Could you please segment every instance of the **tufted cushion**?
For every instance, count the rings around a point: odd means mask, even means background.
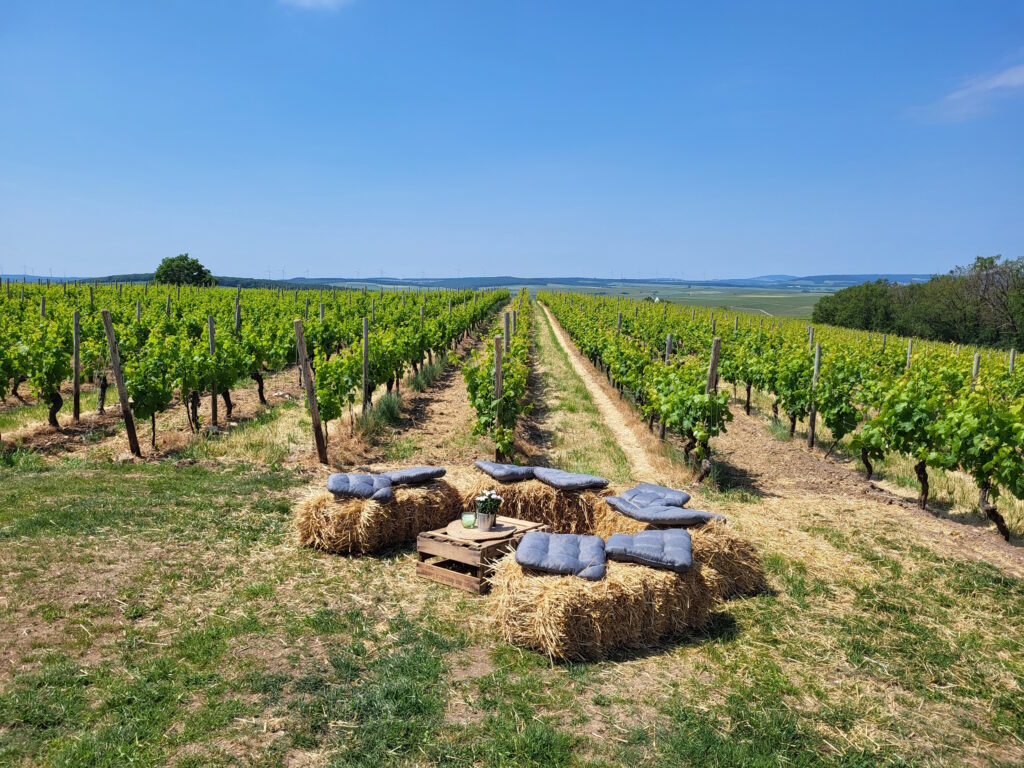
[[[635,534],[613,534],[606,543],[607,557],[612,560],[637,563],[680,573],[689,569],[692,565],[692,555],[691,538],[687,531],[679,529],[641,531]]]
[[[621,493],[620,497],[638,506],[669,506],[684,507],[689,501],[691,497],[687,492],[649,483],[641,483],[636,486]]]
[[[608,485],[608,479],[586,474],[569,473],[562,470],[542,467],[535,467],[534,472],[535,478],[556,489],[566,491],[574,491],[603,488]]]
[[[339,496],[386,501],[393,499],[392,483],[389,477],[385,475],[351,474],[337,473],[330,476],[327,483],[327,489],[332,493]]]
[[[432,466],[416,466],[393,471],[385,473],[384,476],[390,480],[393,485],[416,484],[439,478],[444,476],[446,472],[445,468]]]
[[[566,575],[576,575],[588,580],[600,580],[606,575],[605,543],[600,537],[591,535],[562,534],[532,531],[525,534],[516,551],[516,560],[521,566],[547,572]]]
[[[619,496],[608,496],[604,500],[618,511],[627,516],[642,522],[655,525],[688,527],[701,525],[712,520],[724,521],[725,518],[717,514],[699,510],[663,505],[642,506],[634,504]]]
[[[534,475],[534,467],[528,466],[522,466],[511,464],[504,464],[482,460],[475,461],[475,466],[494,479],[503,482],[512,482],[533,479]]]

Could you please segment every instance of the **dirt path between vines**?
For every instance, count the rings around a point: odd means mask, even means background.
[[[692,506],[709,508],[727,515],[740,529],[769,547],[798,552],[813,563],[829,568],[830,546],[814,528],[855,526],[876,530],[880,534],[907,537],[946,556],[987,562],[1011,574],[1024,577],[1024,548],[1004,541],[990,524],[978,518],[975,524],[959,522],[917,508],[912,498],[871,483],[848,465],[808,451],[801,440],[780,441],[770,435],[760,416],[746,416],[740,403],[732,403],[734,419],[712,445],[726,492],[722,494],[703,487],[690,488],[694,498]],[[576,372],[586,384],[610,429],[618,436],[625,452],[636,468],[637,478],[680,482],[680,466],[666,467],[665,448],[655,436],[646,430],[634,407],[618,397],[599,371],[581,355],[546,307],[541,305],[559,341],[566,350]],[[691,473],[684,482],[693,482]]]
[[[633,471],[634,478],[639,481],[655,482],[661,474],[656,469],[633,429],[629,427],[623,418],[618,406],[599,384],[594,381],[594,370],[585,366],[578,352],[568,339],[563,329],[554,319],[547,307],[540,305],[559,343],[565,350],[574,371],[586,385],[594,402],[606,424],[612,432],[629,461]]]

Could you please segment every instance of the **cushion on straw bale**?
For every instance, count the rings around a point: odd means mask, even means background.
[[[363,554],[379,552],[413,540],[421,532],[443,527],[458,516],[463,506],[459,490],[443,479],[433,481],[412,486],[401,486],[394,489],[394,497],[386,501],[340,496],[321,489],[313,492],[295,506],[294,517],[299,544],[337,554]]]
[[[534,472],[534,477],[544,483],[559,490],[566,491],[576,491],[603,488],[608,485],[608,479],[586,474],[572,473],[557,469],[542,467],[535,467]]]
[[[609,496],[604,499],[608,504],[623,514],[636,520],[649,524],[655,525],[688,527],[702,525],[711,521],[725,521],[724,517],[715,513],[699,510],[662,505],[642,506],[631,503],[620,496]]]
[[[336,496],[365,499],[372,499],[378,501],[387,501],[393,498],[392,482],[386,475],[380,475],[335,473],[328,478],[327,489]]]
[[[394,486],[403,485],[414,485],[443,477],[446,472],[445,468],[433,466],[416,466],[384,473],[384,476],[388,478]]]
[[[638,506],[669,506],[684,507],[689,501],[691,497],[687,492],[649,483],[641,483],[636,486],[621,492],[620,497]]]
[[[605,557],[605,543],[600,537],[591,535],[565,534],[531,531],[524,536],[516,551],[516,560],[521,566],[553,574],[574,575],[593,581],[602,579],[606,574]]]
[[[665,530],[645,530],[634,534],[616,533],[607,540],[605,549],[608,558],[616,561],[631,562],[680,573],[692,567],[692,545],[689,533],[681,529],[669,529]]]
[[[522,466],[511,464],[505,464],[482,460],[475,461],[475,466],[494,479],[503,482],[515,482],[534,478],[534,467],[530,466]]]
[[[594,581],[526,572],[510,554],[498,561],[491,579],[492,591],[486,606],[503,638],[513,644],[538,651],[558,660],[590,660],[614,657],[635,649],[651,649],[685,635],[705,625],[714,597],[698,565],[682,573],[655,569],[631,563],[608,562],[605,579]]]

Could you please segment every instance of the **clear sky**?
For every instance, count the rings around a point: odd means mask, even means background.
[[[260,276],[560,275],[711,278],[779,273],[942,272],[979,254],[1024,255],[1024,2],[696,2],[641,0],[179,0],[175,2],[0,0],[0,272],[83,275],[152,270],[162,257],[188,250],[218,274]]]

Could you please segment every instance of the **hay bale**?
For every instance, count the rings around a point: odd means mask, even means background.
[[[760,554],[752,543],[731,532],[724,523],[715,521],[696,528],[690,529],[694,561],[700,563],[705,573],[705,579],[719,600],[733,597],[757,595],[767,590],[767,583]]]
[[[594,533],[602,536],[617,532],[635,532],[646,527],[617,513],[603,500],[617,489],[611,488],[573,492],[561,491],[534,479],[508,483],[498,482],[477,469],[467,470],[459,468],[450,471],[446,477],[459,488],[465,510],[474,509],[474,499],[485,490],[492,488],[504,499],[499,514],[545,524],[555,533]]]
[[[705,624],[714,598],[698,567],[682,574],[626,563],[608,562],[606,578],[593,582],[569,576],[527,574],[509,554],[498,562],[491,580],[492,591],[488,606],[496,625],[507,642],[541,652],[556,660],[593,660],[606,658],[633,649],[647,649],[681,636]]]
[[[418,533],[443,526],[458,516],[462,507],[462,499],[457,489],[444,479],[421,485],[395,488],[393,501],[382,502],[366,499],[342,498],[323,490],[315,492],[297,504],[294,515],[299,545],[338,554],[376,552],[414,540]]]

